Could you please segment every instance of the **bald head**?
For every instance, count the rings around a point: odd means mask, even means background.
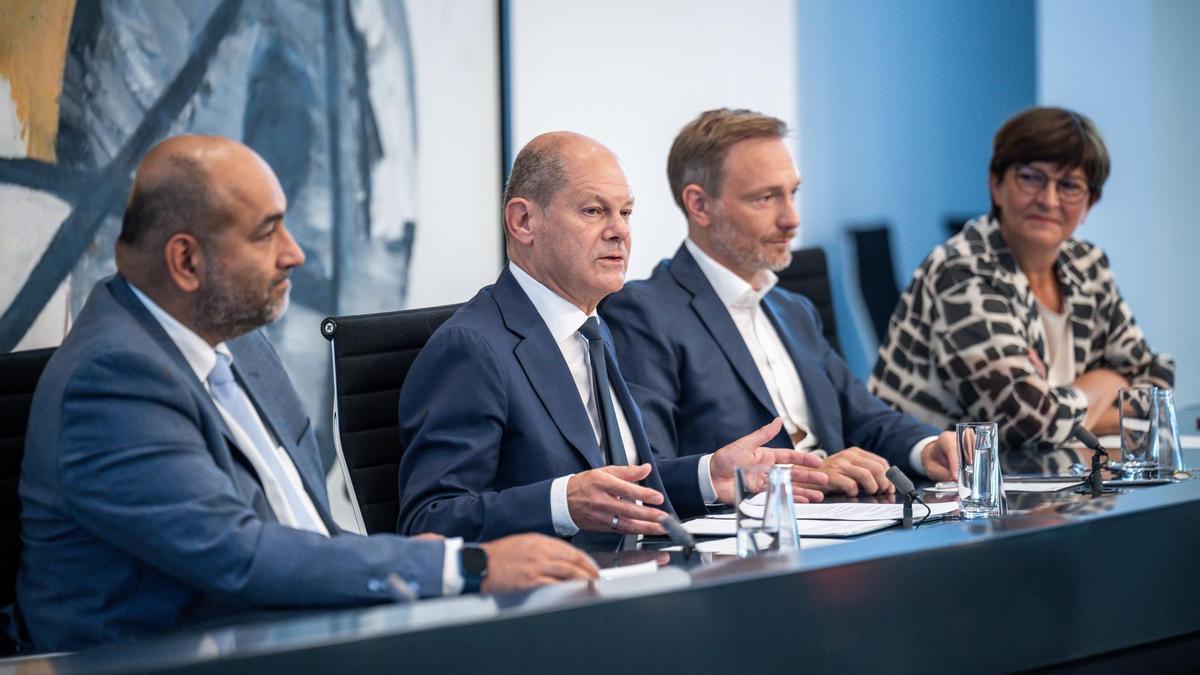
[[[233,140],[217,136],[186,135],[168,138],[152,148],[138,167],[127,203],[118,242],[118,252],[125,248],[124,255],[118,255],[118,267],[122,272],[144,277],[145,270],[129,269],[131,254],[146,253],[156,256],[171,236],[183,232],[205,241],[228,224],[232,217],[231,190],[236,192],[237,184],[231,184],[229,170],[233,165],[265,164],[252,150]]]
[[[523,147],[515,159],[506,187],[503,199],[505,205],[514,198],[525,198],[543,207],[548,205],[556,192],[568,182],[569,160],[591,153],[601,152],[615,157],[608,148],[591,138],[567,130],[540,134]]]
[[[116,247],[117,271],[172,315],[213,344],[273,321],[287,305],[288,270],[303,263],[304,255],[284,226],[286,198],[273,171],[253,150],[233,140],[213,136],[187,135],[168,139],[155,146],[138,166]]]

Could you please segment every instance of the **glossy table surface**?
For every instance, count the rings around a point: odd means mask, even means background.
[[[942,521],[908,531],[894,528],[842,544],[746,560],[675,553],[657,573],[609,581],[563,584],[518,594],[460,597],[351,610],[257,614],[232,625],[193,627],[131,645],[115,645],[73,655],[0,664],[0,672],[369,672],[377,670],[519,672],[546,670],[597,672],[636,667],[708,671],[739,668],[770,672],[883,670],[889,672],[1007,671],[1050,666],[1200,632],[1200,479],[1162,486],[1132,489],[1097,498],[1071,492],[1009,494],[1009,516],[981,521]],[[1052,453],[1010,454],[1005,471],[1060,473],[1077,461],[1087,466],[1089,454],[1061,449]],[[1188,452],[1189,466],[1200,466],[1200,452]]]

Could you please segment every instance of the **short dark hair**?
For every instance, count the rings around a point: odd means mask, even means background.
[[[531,143],[522,148],[515,159],[504,191],[502,209],[514,198],[528,199],[542,207],[548,207],[555,194],[567,181],[566,165],[558,143]]]
[[[762,138],[784,138],[788,132],[788,127],[782,120],[745,109],[720,108],[704,112],[682,128],[672,144],[667,163],[667,174],[675,202],[686,213],[681,192],[688,184],[698,184],[711,198],[719,197],[724,175],[724,161],[730,147],[743,140]]]
[[[1103,186],[1110,172],[1110,158],[1104,142],[1094,123],[1086,116],[1068,109],[1053,107],[1035,107],[1023,111],[1005,122],[995,135],[989,171],[1000,182],[1008,168],[1015,164],[1027,164],[1038,161],[1049,162],[1065,168],[1081,168],[1085,174],[1089,190],[1089,205],[1096,203],[1100,198]],[[993,201],[991,216],[999,219],[999,207]]]
[[[229,221],[229,214],[216,193],[206,172],[198,162],[186,156],[174,156],[167,159],[169,167],[162,175],[135,185],[131,192],[123,215],[122,226],[118,241],[125,245],[140,248],[161,246],[176,232],[186,232],[205,242],[216,227]]]

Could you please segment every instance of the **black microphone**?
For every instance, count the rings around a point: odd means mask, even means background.
[[[904,502],[902,514],[902,529],[909,529],[913,528],[912,515],[913,502],[919,500],[915,486],[909,478],[897,467],[893,465],[886,472],[886,476],[904,497]]]
[[[1081,425],[1076,425],[1071,432],[1072,436],[1084,444],[1087,448],[1098,451],[1105,451],[1100,443],[1098,438],[1087,429]]]
[[[696,541],[692,535],[685,529],[679,521],[669,515],[664,515],[659,521],[666,531],[668,536],[674,544],[679,545],[685,554],[688,555],[695,550],[696,545]]]
[[[885,475],[893,484],[902,495],[916,497],[916,488],[910,479],[898,467],[893,465],[887,471]]]
[[[1071,431],[1071,436],[1079,440],[1088,448],[1093,450],[1092,465],[1087,481],[1090,486],[1090,492],[1093,497],[1098,497],[1102,495],[1104,490],[1101,471],[1108,458],[1108,454],[1094,434],[1078,423]]]

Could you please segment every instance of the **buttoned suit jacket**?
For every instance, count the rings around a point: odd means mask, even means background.
[[[733,319],[686,246],[681,246],[673,258],[659,263],[648,280],[631,282],[600,305],[600,313],[609,325],[631,391],[642,411],[647,435],[660,458],[688,456],[718,448],[771,421],[778,414],[761,375]],[[823,337],[818,312],[806,297],[775,287],[761,300],[761,307],[779,335],[797,371],[809,410],[809,423],[822,448],[832,453],[853,445],[878,454],[908,471],[910,448],[924,437],[937,435],[938,430],[895,411],[867,391]],[[785,429],[768,445],[780,448],[792,447]]]
[[[430,531],[474,541],[531,531],[556,536],[551,510],[550,489],[555,478],[605,466],[587,413],[562,353],[535,307],[506,266],[495,284],[484,288],[435,332],[415,361],[405,381],[399,400],[400,437],[406,449],[399,468],[400,512],[397,529],[404,534]],[[665,494],[664,510],[695,514],[704,510],[696,473],[698,458],[665,466],[656,461],[642,427],[641,415],[622,378],[607,328],[602,325],[609,379],[627,419],[641,461],[654,465],[644,485]]]
[[[316,440],[311,423],[273,348],[259,330],[229,341],[234,373],[265,423],[291,457],[306,490],[332,537],[282,526],[277,521],[253,469],[240,451],[210,396],[172,340],[120,276],[99,282],[42,376],[33,399],[20,484],[23,551],[17,586],[17,600],[37,649],[74,650],[104,642],[133,639],[196,619],[209,619],[253,608],[354,605],[392,600],[386,577],[395,572],[421,596],[441,593],[444,546],[439,542],[413,541],[391,535],[369,538],[339,532],[330,512]]]

